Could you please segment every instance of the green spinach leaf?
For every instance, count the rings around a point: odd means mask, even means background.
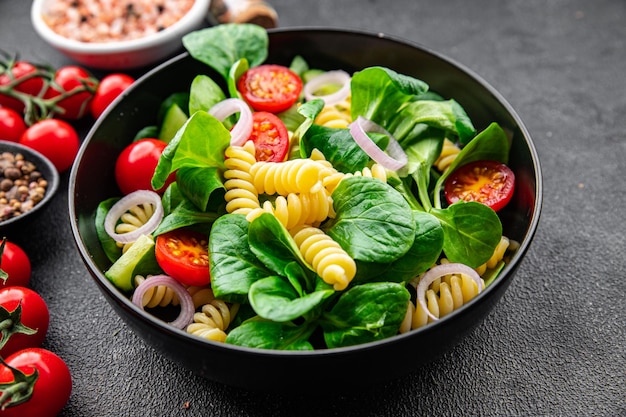
[[[353,287],[344,293],[330,311],[323,314],[320,323],[324,331],[324,338],[329,348],[349,346],[383,339],[397,334],[400,325],[406,313],[410,296],[408,290],[401,284],[386,282],[379,283],[369,283]]]
[[[304,351],[313,350],[313,347],[308,340],[315,329],[315,326],[306,322],[299,326],[294,325],[290,323],[282,323],[253,318],[231,330],[226,339],[226,343],[253,348],[279,350],[293,350]]]
[[[198,75],[193,79],[190,89],[188,106],[189,110],[189,114],[193,114],[197,111],[209,111],[216,103],[223,101],[226,97],[223,91],[219,85],[209,77],[205,75]]]
[[[355,176],[343,179],[332,195],[336,217],[328,221],[323,227],[326,233],[339,243],[342,248],[356,260],[385,263],[392,262],[407,252],[414,242],[415,228],[411,209],[401,194],[387,184],[377,179],[373,178]]]
[[[269,41],[267,31],[258,25],[250,24],[224,24],[191,32],[183,37],[182,42],[184,46],[193,58],[208,65],[222,75],[224,80],[228,79],[229,72],[234,63],[241,59],[246,58],[250,66],[256,66],[264,62],[267,57]]]

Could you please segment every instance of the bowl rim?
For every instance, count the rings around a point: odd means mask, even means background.
[[[45,156],[36,150],[16,142],[4,141],[0,141],[0,152],[21,153],[25,158],[36,165],[38,171],[42,172],[45,170],[47,174],[45,178],[48,184],[44,198],[29,211],[20,215],[0,222],[0,231],[3,231],[11,227],[18,222],[22,221],[30,215],[38,212],[43,209],[54,196],[59,188],[60,184],[60,175],[53,163]],[[42,163],[44,167],[42,170]]]
[[[159,32],[135,39],[130,40],[96,43],[84,42],[64,37],[58,34],[45,23],[42,17],[44,4],[50,0],[33,0],[31,8],[31,21],[36,32],[44,39],[57,48],[69,50],[75,53],[81,53],[95,55],[104,55],[113,53],[130,52],[158,46],[165,42],[181,37],[200,21],[204,20],[208,16],[211,0],[195,0],[190,10],[179,20],[172,25]]]
[[[146,312],[135,305],[120,293],[98,268],[83,242],[77,223],[78,217],[74,208],[75,197],[73,193],[80,161],[91,138],[108,113],[113,111],[116,105],[110,105],[101,118],[93,125],[79,151],[71,170],[68,191],[68,199],[72,233],[77,247],[92,276],[101,289],[123,304],[124,309],[146,324],[162,332],[169,333],[184,338],[186,342],[222,350],[239,352],[260,357],[315,357],[345,355],[357,351],[363,351],[400,343],[419,334],[435,332],[447,322],[482,303],[488,303],[488,293],[499,291],[499,287],[509,284],[512,276],[509,272],[517,269],[532,241],[538,227],[543,201],[543,181],[540,161],[535,145],[529,132],[518,114],[503,96],[483,78],[472,70],[451,58],[416,42],[389,34],[358,29],[313,26],[285,27],[268,29],[271,43],[271,34],[296,33],[317,33],[351,35],[383,39],[419,50],[440,60],[468,75],[500,103],[515,122],[530,153],[536,188],[534,197],[533,212],[523,239],[513,258],[505,266],[500,274],[507,279],[497,279],[482,292],[480,296],[463,305],[439,321],[403,334],[398,334],[384,339],[346,347],[318,349],[309,351],[293,351],[261,349],[221,343],[196,337],[183,330],[172,327],[162,320]],[[139,78],[126,92],[116,99],[115,103],[121,101],[124,96],[140,86],[147,79],[171,65],[182,60],[192,58],[186,51],[154,67]]]

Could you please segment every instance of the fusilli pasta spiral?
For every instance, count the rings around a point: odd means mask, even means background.
[[[138,205],[132,207],[120,217],[120,221],[115,227],[115,232],[119,234],[130,232],[136,230],[147,222],[151,218],[154,213],[154,205],[147,203]],[[122,248],[124,253],[132,244],[132,242],[124,244],[116,241],[117,246]]]
[[[227,203],[226,208],[228,213],[246,214],[255,209],[260,207],[257,190],[252,181],[252,177],[250,171],[251,166],[256,163],[255,154],[255,147],[253,141],[248,141],[242,146],[231,146],[226,149],[225,156],[226,154],[225,163],[227,169],[224,173],[225,182],[224,185],[226,189],[225,199]]]
[[[269,195],[277,194],[285,196],[291,193],[313,193],[322,187],[322,178],[329,173],[329,167],[311,159],[296,159],[283,162],[265,162],[259,161],[250,167],[250,173],[252,177],[252,181],[258,193],[265,193]]]
[[[293,237],[304,258],[325,282],[333,286],[336,291],[345,290],[356,274],[356,263],[341,247],[338,243],[320,229],[315,227],[304,226],[296,228],[291,231]]]
[[[315,120],[315,124],[333,128],[345,128],[353,121],[350,113],[351,105],[349,96],[347,99],[333,105],[326,105],[318,115]]]
[[[163,307],[170,305],[176,306],[179,305],[179,300],[174,290],[164,285],[159,285],[146,291],[142,300],[143,307],[153,308],[158,306]],[[135,288],[144,281],[150,278],[150,276],[145,277],[141,275],[135,275]]]
[[[185,330],[189,333],[208,340],[223,342],[226,340],[226,331],[237,311],[239,305],[234,305],[230,307],[222,300],[214,299],[203,305],[200,312],[195,313],[193,319],[193,323],[189,324]]]
[[[461,150],[456,144],[449,140],[450,139],[445,138],[440,156],[437,159],[434,164],[440,172],[444,172],[450,165],[454,160]]]

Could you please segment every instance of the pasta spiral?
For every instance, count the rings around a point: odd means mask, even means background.
[[[153,205],[149,203],[146,203],[138,205],[132,207],[120,217],[120,221],[115,227],[115,232],[119,234],[130,232],[139,228],[145,224],[152,216],[155,210]],[[121,247],[123,252],[126,252],[133,242],[124,244],[116,241],[117,246]]]
[[[455,274],[433,282],[426,293],[427,308],[436,318],[441,318],[464,305],[476,296],[480,292],[474,280],[462,274],[458,275]],[[412,309],[411,320],[411,329],[419,328],[426,325],[430,320],[426,312],[421,307],[411,304],[408,309]]]
[[[150,289],[143,295],[142,303],[144,307],[153,308],[158,306],[163,307],[170,305],[176,306],[179,305],[179,300],[174,290],[165,285],[159,285]],[[135,287],[137,286],[150,277],[150,276],[145,277],[141,275],[136,275],[134,279],[135,283]]]
[[[351,107],[350,97],[334,105],[326,105],[317,116],[314,123],[325,127],[336,128],[347,128],[352,121],[352,118],[350,113]]]
[[[227,169],[224,173],[226,193],[225,192],[226,207],[227,213],[247,214],[251,211],[260,207],[257,190],[252,182],[252,177],[250,171],[251,166],[256,163],[255,152],[255,147],[253,141],[248,141],[242,146],[231,146],[226,149],[225,156],[226,154],[225,163]]]
[[[322,185],[322,178],[329,173],[330,168],[326,165],[310,159],[296,159],[283,162],[267,162],[259,161],[250,167],[250,173],[252,177],[252,182],[259,194],[264,193],[270,195],[277,194],[285,196],[291,193],[315,193]]]
[[[482,276],[486,271],[488,269],[495,269],[499,262],[503,260],[506,252],[510,246],[510,241],[506,236],[502,236],[500,241],[496,247],[493,254],[490,258],[486,263],[476,268],[477,273]]]
[[[434,164],[440,172],[444,172],[450,165],[454,160],[461,150],[456,144],[449,140],[450,139],[445,138],[440,156],[437,159]]]
[[[286,196],[277,196],[273,204],[269,201],[265,201],[262,207],[251,211],[247,216],[247,221],[252,221],[260,215],[265,212],[273,214],[284,227],[290,230],[299,225],[318,225],[330,215],[332,211],[332,201],[325,188],[321,188],[314,193],[291,193]]]
[[[234,305],[230,307],[222,300],[214,299],[203,305],[200,312],[195,313],[193,319],[193,323],[189,324],[186,329],[187,333],[209,340],[223,342],[226,340],[226,331],[237,311],[238,306]]]
[[[320,277],[327,283],[333,286],[336,291],[345,290],[356,274],[356,263],[341,247],[338,243],[320,229],[315,227],[304,226],[291,230],[292,235],[305,260],[309,263]]]

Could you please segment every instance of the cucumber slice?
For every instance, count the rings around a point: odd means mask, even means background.
[[[161,128],[159,132],[159,139],[160,139],[167,143],[174,137],[176,133],[184,124],[188,118],[187,114],[176,104],[172,104],[168,109],[165,114]]]
[[[153,237],[149,235],[141,235],[133,245],[105,272],[105,276],[119,289],[126,292],[130,291],[134,289],[133,278],[133,273],[137,265],[149,251],[153,250],[155,243]]]

